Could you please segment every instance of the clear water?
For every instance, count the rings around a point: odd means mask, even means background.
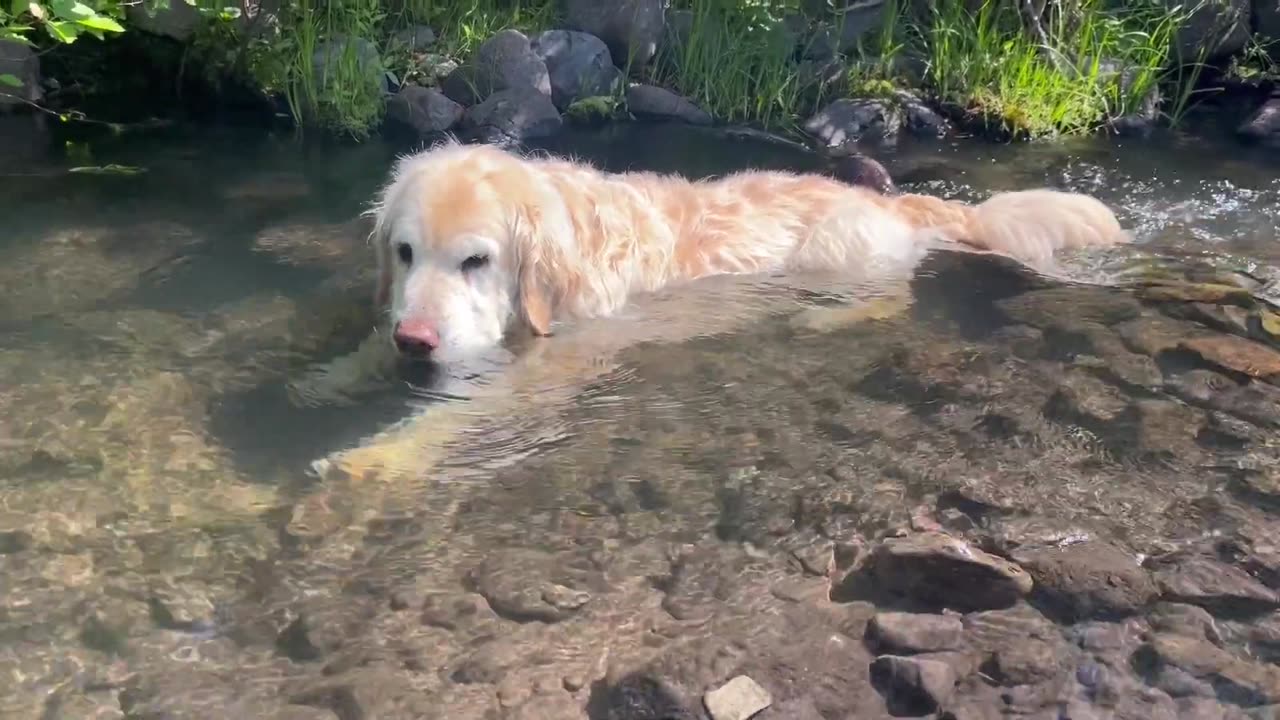
[[[1087,191],[1111,203],[1140,240],[1136,248],[1069,264],[1082,285],[1062,287],[986,260],[937,256],[903,287],[843,287],[802,279],[721,279],[637,302],[623,317],[577,327],[514,382],[497,373],[468,378],[403,367],[387,381],[333,402],[296,403],[287,386],[317,365],[354,350],[370,328],[370,259],[356,218],[386,173],[396,148],[302,145],[287,137],[209,128],[97,143],[91,159],[47,149],[6,126],[13,135],[0,177],[0,589],[0,717],[114,717],[143,708],[157,717],[275,717],[301,708],[293,685],[364,666],[398,679],[445,717],[479,717],[496,703],[494,684],[456,682],[456,668],[481,642],[502,634],[518,654],[551,656],[555,673],[597,679],[602,653],[639,659],[652,644],[642,619],[663,613],[649,576],[667,544],[749,545],[768,555],[805,525],[841,524],[867,537],[907,523],[925,506],[944,519],[940,498],[962,496],[1020,519],[986,522],[984,532],[1082,533],[1148,556],[1218,532],[1259,539],[1278,528],[1258,497],[1227,493],[1228,481],[1204,470],[1268,446],[1266,418],[1280,417],[1277,395],[1264,395],[1249,444],[1218,442],[1224,420],[1179,399],[1174,366],[1153,389],[1112,382],[1120,402],[1159,401],[1179,406],[1185,434],[1140,428],[1138,441],[1049,412],[1058,384],[1118,361],[1087,323],[1136,307],[1129,281],[1154,264],[1176,277],[1235,274],[1262,298],[1276,295],[1280,189],[1272,158],[1199,137],[1034,146],[906,145],[882,157],[904,189],[975,199],[998,190],[1044,185]],[[570,621],[547,625],[493,622],[441,629],[387,609],[400,594],[463,593],[475,568],[499,561],[515,583],[549,557],[608,564],[588,606]],[[638,126],[571,133],[547,146],[613,169],[648,169],[709,176],[745,167],[818,168],[815,158],[785,146],[726,139],[685,127]],[[382,472],[352,478],[313,465],[420,413],[429,420],[379,458]],[[867,309],[862,320],[821,328],[796,321],[834,307]],[[146,169],[128,177],[66,173],[70,166],[113,163]],[[722,596],[707,612],[746,612],[752,603]],[[472,402],[432,398],[432,390],[462,387]],[[313,630],[304,643],[287,629],[301,615]],[[1185,331],[1205,332],[1213,322],[1191,316]],[[668,341],[673,323],[690,339]]]

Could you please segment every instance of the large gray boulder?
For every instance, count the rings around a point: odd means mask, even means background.
[[[1201,3],[1187,3],[1182,0],[1165,0],[1170,9],[1181,5],[1184,13],[1188,7],[1197,7],[1179,29],[1175,39],[1174,56],[1188,63],[1203,60],[1207,62],[1220,59],[1241,51],[1249,42],[1251,35],[1252,5],[1251,0],[1206,0]]]
[[[447,131],[456,125],[463,115],[464,108],[436,89],[411,85],[405,87],[388,101],[386,113],[389,121],[396,122],[411,128],[421,135],[429,135]]]
[[[563,0],[567,28],[592,34],[603,40],[609,48],[615,62],[622,67],[642,67],[651,61],[663,36],[668,0]]]
[[[32,102],[38,102],[43,96],[40,80],[39,58],[29,46],[6,40],[0,40],[0,75],[7,75],[17,79],[20,85],[16,86],[0,82],[0,112]]]
[[[689,100],[675,93],[660,87],[640,84],[632,84],[627,91],[626,97],[628,110],[637,117],[655,120],[678,121],[696,125],[711,125],[714,121],[710,114]]]
[[[529,38],[517,30],[509,29],[498,33],[481,44],[471,59],[451,73],[442,84],[442,89],[449,98],[465,106],[470,106],[484,101],[496,92],[513,89],[530,89],[551,97],[551,84],[546,64],[532,49]]]
[[[549,76],[552,99],[558,109],[563,111],[576,100],[612,94],[623,80],[623,74],[613,63],[611,54],[606,44],[595,36],[577,31],[551,30],[535,36],[531,42],[532,51],[545,63]]]
[[[466,110],[462,119],[461,128],[473,138],[485,142],[504,144],[553,135],[562,127],[561,115],[552,102],[549,95],[526,86],[500,90],[489,95],[483,102]]]

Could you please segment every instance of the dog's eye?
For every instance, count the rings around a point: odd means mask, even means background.
[[[468,272],[485,267],[489,262],[489,255],[477,255],[469,256],[461,263],[461,271]]]
[[[413,259],[413,251],[411,246],[406,243],[400,243],[397,247],[398,258],[406,265],[411,264]]]

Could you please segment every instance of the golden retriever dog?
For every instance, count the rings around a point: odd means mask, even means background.
[[[570,160],[523,157],[497,147],[448,142],[400,160],[374,207],[373,243],[378,266],[377,302],[389,309],[394,345],[404,354],[448,363],[496,346],[512,331],[548,336],[555,322],[614,314],[634,294],[712,275],[823,271],[855,279],[912,267],[932,246],[949,245],[1005,254],[1041,270],[1051,264],[1056,251],[1124,242],[1128,238],[1112,212],[1101,202],[1081,194],[1044,190],[1003,193],[975,206],[914,194],[888,196],[822,176],[748,170],[717,179],[697,181],[645,172],[610,174]]]
[[[1128,236],[1105,204],[1083,195],[1048,190],[1003,193],[975,206],[912,193],[888,195],[823,176],[749,170],[720,178],[697,181],[645,172],[607,173],[573,160],[523,156],[488,145],[464,145],[450,141],[400,160],[370,210],[377,268],[376,303],[387,312],[386,323],[350,355],[333,360],[292,384],[294,394],[310,401],[336,401],[374,379],[389,377],[398,356],[449,363],[474,358],[513,339],[558,335],[523,354],[489,381],[463,384],[456,393],[469,401],[434,403],[430,417],[415,415],[313,465],[322,475],[335,468],[350,478],[380,473],[419,474],[433,466],[460,432],[486,418],[539,411],[553,424],[555,403],[571,401],[576,386],[611,369],[621,349],[645,341],[676,342],[700,334],[727,330],[770,311],[762,297],[795,287],[775,278],[800,274],[833,278],[836,286],[907,278],[929,250],[940,247],[1007,255],[1040,271],[1051,271],[1056,251],[1126,243]],[[882,308],[821,309],[800,326],[819,331],[874,317]],[[638,294],[657,314],[618,313]],[[672,296],[675,284],[704,279]]]

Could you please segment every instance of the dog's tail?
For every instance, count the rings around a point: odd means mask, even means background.
[[[1106,247],[1128,242],[1132,238],[1122,228],[1114,213],[1101,201],[1083,194],[1045,189],[999,193],[976,206],[922,195],[900,195],[893,198],[896,210],[919,230],[930,231],[943,241],[1009,256],[1038,269],[1051,268],[1056,252],[1091,247]]]

